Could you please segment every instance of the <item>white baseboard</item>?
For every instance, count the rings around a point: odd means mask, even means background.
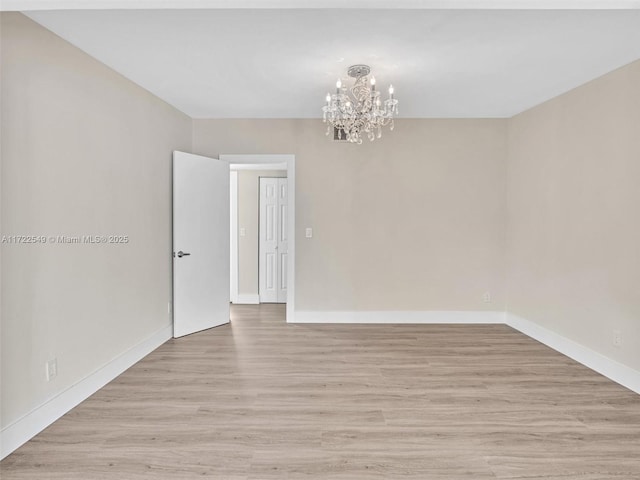
[[[4,458],[62,416],[168,340],[172,337],[172,325],[168,325],[133,347],[121,354],[105,365],[47,401],[0,431],[0,459]]]
[[[236,298],[235,304],[258,304],[260,303],[260,299],[258,294],[238,294]]]
[[[295,319],[290,323],[352,323],[385,324],[500,324],[505,322],[504,312],[498,311],[295,311]]]
[[[537,324],[511,313],[506,313],[506,320],[507,325],[586,366],[619,384],[635,392],[640,394],[640,372],[607,357],[589,348],[575,342],[563,336]]]

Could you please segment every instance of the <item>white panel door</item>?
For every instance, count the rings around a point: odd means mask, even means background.
[[[278,238],[277,234],[278,198],[277,192],[278,182],[278,178],[265,178],[261,177],[259,180],[260,205],[259,212],[259,290],[260,302],[265,302],[274,303],[278,301],[277,286],[277,260]]]
[[[230,220],[229,163],[219,160],[175,151],[173,158],[173,249],[174,337],[180,337],[229,322],[230,268]]]
[[[288,226],[287,221],[287,178],[270,178],[260,177],[259,264],[259,285],[260,303],[286,303],[287,247]]]

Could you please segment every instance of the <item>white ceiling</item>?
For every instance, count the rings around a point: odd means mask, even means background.
[[[394,83],[402,117],[509,117],[608,72],[640,58],[640,10],[512,10],[388,9],[281,9],[273,7],[256,9],[67,10],[27,12],[28,16],[194,118],[318,118],[327,90],[332,89],[338,76],[346,77],[346,68],[353,63],[369,63],[382,89]]]
[[[142,9],[147,8],[160,9],[191,8],[330,8],[405,8],[416,9],[420,8],[433,9],[625,9],[640,8],[640,0],[1,0],[0,10],[12,10],[16,11],[33,10],[78,9]]]

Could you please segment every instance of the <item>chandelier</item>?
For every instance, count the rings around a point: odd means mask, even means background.
[[[382,136],[382,127],[389,126],[392,131],[394,127],[394,115],[398,116],[398,102],[394,97],[394,89],[391,84],[388,89],[389,95],[388,99],[382,101],[373,76],[369,77],[371,69],[366,65],[353,65],[348,70],[349,76],[356,79],[354,85],[347,90],[340,79],[336,82],[336,92],[332,94],[327,93],[326,104],[323,108],[323,121],[327,123],[327,136],[335,129],[338,139],[345,139],[349,142],[360,144],[365,133],[370,141]]]

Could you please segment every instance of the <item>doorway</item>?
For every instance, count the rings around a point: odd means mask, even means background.
[[[295,264],[295,155],[247,155],[225,154],[218,157],[230,163],[230,207],[231,215],[230,226],[230,301],[235,304],[256,304],[262,302],[286,302],[286,314],[288,322],[293,321],[294,303],[295,297],[294,286]],[[251,230],[239,220],[239,208],[238,196],[243,177],[246,171],[254,171],[256,197],[254,207],[257,214],[259,210],[259,178],[273,176],[274,171],[278,171],[286,197],[280,202],[279,209],[286,211],[286,217],[280,226],[282,233],[281,237],[286,240],[286,256],[279,258],[280,268],[279,285],[284,280],[286,288],[286,295],[281,294],[274,299],[268,296],[260,299],[260,272],[266,273],[267,264],[263,265],[255,270],[255,282],[250,280],[251,289],[247,288],[247,284],[242,282],[241,268],[246,267],[239,255],[241,245],[246,245],[249,236],[255,235],[255,249],[253,253],[256,266],[260,263],[258,216],[256,214],[256,231]],[[273,267],[278,265],[274,262]]]

